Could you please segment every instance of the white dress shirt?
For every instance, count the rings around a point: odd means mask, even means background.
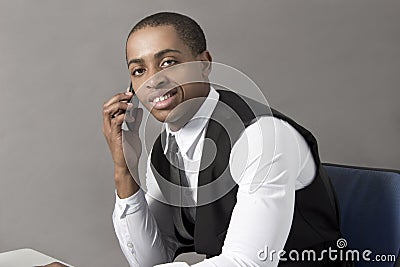
[[[258,252],[268,246],[269,250],[283,250],[291,226],[294,209],[294,200],[295,190],[300,189],[311,183],[315,174],[315,164],[310,150],[304,138],[287,122],[271,116],[264,116],[246,128],[231,150],[229,161],[231,175],[238,185],[237,201],[234,207],[221,254],[191,266],[197,267],[252,266],[278,266],[278,259],[261,261],[258,257]],[[176,249],[181,245],[175,237],[172,214],[169,206],[162,201],[163,197],[150,167],[151,152],[148,158],[146,177],[147,193],[140,189],[133,195],[121,200],[116,193],[115,207],[112,218],[116,234],[123,252],[131,266],[164,266],[177,267],[190,265],[180,262],[167,263],[172,261]],[[198,111],[188,123],[178,131],[172,132],[166,124],[167,138],[169,133],[174,134],[184,160],[185,170],[189,186],[196,189],[203,143],[209,118],[217,103],[220,94],[212,87],[208,96]],[[193,201],[197,201],[196,190],[192,190]]]

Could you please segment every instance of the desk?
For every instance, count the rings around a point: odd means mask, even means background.
[[[66,265],[73,267],[74,266],[69,265],[51,257],[29,248],[23,248],[25,249],[20,249],[8,252],[0,253],[0,267],[28,267],[45,265],[55,261],[60,262]]]

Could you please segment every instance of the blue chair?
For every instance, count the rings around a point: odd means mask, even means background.
[[[376,169],[348,166],[324,163],[324,167],[331,179],[339,205],[339,210],[341,224],[340,228],[343,236],[346,240],[348,249],[357,249],[360,253],[360,261],[356,262],[355,267],[395,267],[395,261],[373,261],[377,254],[386,256],[380,256],[380,260],[393,254],[400,262],[400,172],[393,170]],[[373,252],[369,257],[372,261],[368,262],[362,260],[362,252],[367,249]],[[398,261],[396,266],[400,265]]]

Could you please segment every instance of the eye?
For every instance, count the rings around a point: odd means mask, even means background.
[[[134,69],[132,72],[132,76],[138,76],[142,75],[145,71],[145,69],[141,68],[137,68],[139,69]]]
[[[161,63],[162,68],[163,67],[168,67],[177,63],[177,61],[172,59],[169,59],[164,61]]]

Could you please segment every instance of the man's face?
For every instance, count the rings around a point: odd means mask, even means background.
[[[179,37],[174,27],[169,26],[146,27],[135,32],[129,37],[127,45],[127,56],[128,66],[133,87],[137,96],[142,103],[153,115],[157,120],[162,121],[173,122],[178,120],[183,116],[188,114],[188,105],[179,105],[188,100],[202,97],[206,97],[209,91],[209,86],[203,83],[191,83],[183,84],[179,81],[185,80],[185,77],[178,78],[176,75],[190,77],[198,75],[203,77],[194,80],[205,80],[204,75],[208,73],[202,70],[199,64],[189,69],[184,67],[189,64],[178,65],[182,63],[194,61],[212,61],[207,50],[195,56],[191,50]],[[193,115],[200,105],[202,101],[191,102],[190,106],[193,111]],[[168,67],[174,73],[169,74]],[[178,72],[174,70],[181,67]]]

